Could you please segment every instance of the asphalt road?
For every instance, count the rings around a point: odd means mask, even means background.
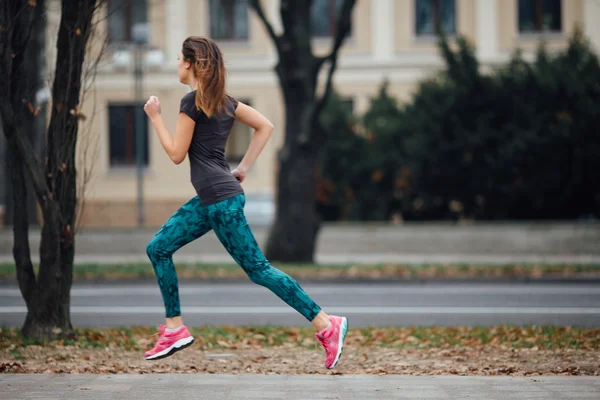
[[[308,284],[303,287],[327,313],[347,315],[351,326],[377,326],[486,325],[503,324],[520,325],[527,324],[566,325],[600,327],[600,284],[386,284]],[[180,291],[184,321],[188,326],[209,325],[241,325],[252,324],[302,326],[308,324],[303,317],[263,287],[249,283],[234,284],[182,284]],[[150,284],[97,284],[81,283],[73,286],[71,303],[72,321],[76,326],[105,326],[157,325],[163,321],[164,311],[158,286]],[[26,309],[18,287],[0,287],[0,326],[20,326],[24,320]]]

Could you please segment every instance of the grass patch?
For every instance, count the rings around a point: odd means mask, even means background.
[[[294,277],[300,279],[372,279],[377,280],[392,279],[439,278],[451,277],[456,278],[524,278],[533,279],[545,277],[564,277],[591,276],[600,277],[600,264],[509,264],[505,265],[437,264],[410,265],[392,264],[353,265],[281,264],[275,263],[274,266]],[[73,278],[77,280],[94,280],[155,279],[154,270],[149,263],[121,264],[76,264],[73,270]],[[226,280],[247,279],[246,275],[237,264],[198,264],[180,263],[176,265],[179,279],[221,279]],[[16,276],[14,264],[0,264],[0,280],[15,280]],[[37,273],[38,265],[33,266]]]

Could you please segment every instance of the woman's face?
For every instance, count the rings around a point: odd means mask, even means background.
[[[183,54],[180,51],[178,55],[178,60],[177,69],[180,82],[184,84],[188,84],[190,81],[189,77],[192,72],[191,65],[189,62],[184,60]]]

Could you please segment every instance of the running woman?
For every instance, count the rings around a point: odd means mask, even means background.
[[[212,229],[231,256],[243,269],[251,281],[267,288],[312,323],[316,330],[315,337],[321,342],[326,354],[325,368],[333,368],[339,360],[348,328],[347,318],[325,314],[293,278],[270,265],[260,249],[246,220],[244,212],[245,196],[241,184],[273,132],[273,125],[266,117],[251,107],[238,101],[225,92],[225,70],[223,55],[215,42],[207,38],[192,36],[184,41],[179,55],[177,68],[180,82],[189,86],[193,90],[182,98],[174,136],[165,127],[158,98],[152,95],[143,108],[150,119],[167,154],[176,165],[189,156],[191,171],[191,182],[197,194],[170,217],[149,243],[146,250],[155,271],[166,311],[166,323],[160,326],[160,337],[154,348],[145,353],[146,360],[154,360],[166,357],[192,344],[194,339],[184,324],[181,315],[177,275],[172,259],[174,252]],[[225,146],[235,118],[255,130],[247,152],[237,168],[231,171],[224,155]]]

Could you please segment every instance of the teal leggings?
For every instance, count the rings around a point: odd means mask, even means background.
[[[283,272],[271,266],[260,249],[244,216],[245,195],[241,194],[234,197],[206,206],[202,205],[197,195],[180,208],[159,230],[147,246],[147,254],[154,267],[166,310],[166,318],[181,316],[177,274],[171,257],[175,251],[213,229],[221,242],[232,257],[244,270],[252,282],[266,287],[311,322],[321,309],[307,294],[294,279]]]

